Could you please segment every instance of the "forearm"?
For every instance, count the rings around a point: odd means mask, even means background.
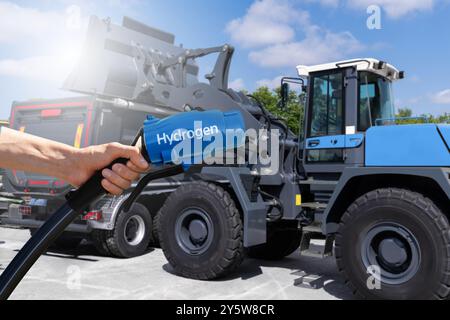
[[[49,140],[22,133],[7,128],[3,128],[0,132],[0,167],[9,169],[13,169],[53,176],[61,179],[66,180],[74,168],[73,167],[77,161],[78,150],[67,145]]]

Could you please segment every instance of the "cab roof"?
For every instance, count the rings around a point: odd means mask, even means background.
[[[393,66],[383,61],[371,58],[364,58],[358,59],[346,60],[323,64],[310,66],[300,65],[297,68],[299,76],[308,76],[312,73],[324,71],[353,66],[357,68],[358,71],[367,71],[375,73],[384,77],[391,81],[395,81],[404,78],[404,72],[399,70]]]

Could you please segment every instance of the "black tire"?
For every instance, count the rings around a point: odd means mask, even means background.
[[[93,230],[91,234],[91,239],[94,246],[98,253],[103,256],[108,257],[113,255],[111,253],[106,242],[108,232],[104,230]]]
[[[114,230],[106,232],[106,244],[110,253],[115,256],[121,258],[130,258],[142,255],[147,251],[150,242],[152,229],[152,219],[150,214],[146,207],[139,203],[135,203],[132,207],[129,212],[121,212],[118,216],[116,221]],[[134,228],[133,230],[126,228]],[[134,230],[136,228],[139,230]]]
[[[152,241],[153,245],[158,246],[160,246],[159,234],[158,230],[160,222],[161,210],[159,210],[153,218],[152,238]]]
[[[448,219],[438,207],[429,199],[420,194],[402,189],[391,188],[375,190],[361,197],[350,206],[343,216],[336,238],[335,251],[337,263],[339,269],[353,293],[359,298],[366,299],[388,299],[392,300],[409,299],[444,299],[448,297],[450,292],[450,229]],[[373,277],[368,271],[368,266],[376,266],[381,275]]]
[[[281,260],[295,252],[299,248],[301,241],[301,237],[302,233],[298,230],[285,230],[281,229],[272,231],[269,228],[267,236],[267,242],[262,245],[253,247],[248,249],[247,254],[251,258],[274,261]]]
[[[202,280],[209,280],[221,278],[233,272],[241,263],[243,259],[243,224],[238,210],[229,193],[219,186],[214,184],[201,181],[180,187],[170,195],[161,210],[159,225],[159,234],[160,244],[167,259],[177,274],[187,278]]]

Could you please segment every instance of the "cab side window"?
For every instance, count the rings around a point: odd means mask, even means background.
[[[344,133],[343,91],[343,72],[338,72],[340,73],[329,74],[312,78],[313,84],[311,119],[310,133],[309,137],[316,137],[334,135],[340,135]]]
[[[309,138],[339,135],[344,135],[344,79],[343,72],[339,72],[329,74],[314,76],[311,78],[312,84],[312,89],[310,101],[310,115]],[[307,162],[312,163],[334,163],[343,161],[343,149],[324,149],[322,150],[308,150],[307,155]]]
[[[375,90],[375,84],[365,82],[367,83],[360,83],[359,91],[360,93],[359,112],[358,131],[365,131],[372,126],[372,119],[371,110],[376,104],[375,97],[376,99]]]

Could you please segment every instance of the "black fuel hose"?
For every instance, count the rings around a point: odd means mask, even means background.
[[[42,253],[44,253],[48,248],[61,234],[64,230],[79,214],[79,212],[75,211],[66,203],[38,230],[19,252],[2,274],[0,278],[0,300],[7,300],[19,283]]]
[[[0,300],[7,300],[25,275],[38,259],[75,219],[81,215],[88,206],[102,197],[107,193],[101,185],[102,178],[102,172],[98,171],[89,181],[77,190],[68,195],[66,204],[65,204],[51,216],[49,220],[43,225],[23,247],[0,276]],[[147,182],[158,180],[163,178],[180,174],[183,170],[181,166],[171,166],[149,173],[146,177]],[[108,167],[110,168],[117,163],[127,164],[128,159],[118,159]]]

